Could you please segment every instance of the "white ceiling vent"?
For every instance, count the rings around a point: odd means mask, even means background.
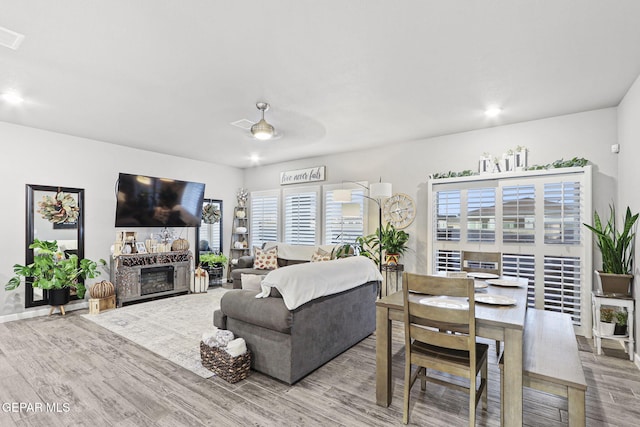
[[[10,30],[0,26],[0,45],[15,50],[17,50],[24,38],[24,35]]]
[[[241,128],[241,129],[250,130],[254,123],[254,122],[251,121],[246,119],[240,119],[242,120],[235,121],[230,124],[232,125]]]

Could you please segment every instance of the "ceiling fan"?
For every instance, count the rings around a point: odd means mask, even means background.
[[[265,102],[257,102],[256,107],[261,113],[261,119],[257,122],[253,122],[247,119],[242,119],[231,123],[232,125],[249,131],[253,138],[264,141],[274,139],[281,136],[272,125],[265,120],[265,113],[271,106]]]

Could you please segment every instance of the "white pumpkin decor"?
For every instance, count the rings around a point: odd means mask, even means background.
[[[191,289],[190,289],[192,293],[202,293],[207,291],[209,284],[209,275],[207,271],[199,266],[192,274]]]

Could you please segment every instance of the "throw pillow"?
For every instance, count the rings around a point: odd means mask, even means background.
[[[312,254],[311,261],[312,262],[328,261],[331,260],[331,253],[330,253],[326,251],[321,248],[317,248],[315,252]]]
[[[241,273],[241,278],[242,290],[250,290],[261,291],[261,284],[262,280],[265,276],[261,275]]]
[[[254,269],[263,269],[270,270],[278,268],[277,259],[277,247],[274,247],[268,250],[264,250],[258,247],[254,247]]]

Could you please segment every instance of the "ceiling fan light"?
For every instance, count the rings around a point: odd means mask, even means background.
[[[255,123],[251,128],[251,133],[256,139],[265,140],[271,139],[274,135],[275,131],[273,126],[267,122],[262,118],[259,122]]]

